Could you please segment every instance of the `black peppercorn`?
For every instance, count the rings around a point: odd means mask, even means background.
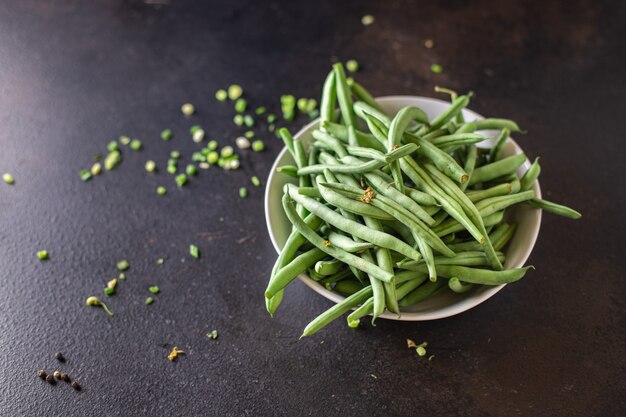
[[[47,374],[44,370],[40,370],[37,372],[37,376],[45,380],[47,376]]]

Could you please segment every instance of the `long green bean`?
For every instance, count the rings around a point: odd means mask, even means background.
[[[582,214],[575,210],[566,206],[555,203],[545,200],[533,198],[527,201],[530,205],[552,213],[573,219],[580,219],[582,216]]]
[[[334,70],[331,70],[328,74],[324,82],[320,104],[320,128],[323,130],[327,130],[324,126],[325,122],[332,122],[335,116],[336,94],[336,80]]]
[[[539,176],[541,171],[541,168],[539,164],[539,158],[536,158],[527,171],[525,172],[520,181],[520,189],[523,191],[531,189],[534,183]]]
[[[471,179],[469,182],[470,186],[480,183],[492,180],[496,178],[514,173],[524,162],[527,157],[523,154],[517,154],[477,168],[474,171]]]

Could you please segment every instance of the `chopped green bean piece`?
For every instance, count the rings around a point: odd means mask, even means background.
[[[47,260],[49,259],[49,255],[47,250],[42,250],[37,252],[37,256],[39,260]]]
[[[243,120],[245,125],[248,127],[252,127],[255,125],[255,121],[253,117],[249,115],[245,115]]]
[[[205,136],[205,131],[202,129],[198,129],[192,134],[192,138],[193,142],[198,143],[202,142]]]
[[[219,101],[225,101],[228,97],[228,93],[223,89],[218,89],[215,94],[215,98]]]
[[[219,146],[217,141],[215,140],[211,140],[207,145],[207,149],[208,149],[211,151],[216,150],[218,147]]]
[[[110,296],[114,294],[115,294],[115,288],[113,287],[106,287],[103,291],[105,295]]]
[[[152,160],[148,160],[145,164],[145,170],[148,172],[155,172],[156,168],[156,163]]]
[[[250,147],[250,142],[248,138],[246,137],[237,137],[235,141],[237,148],[242,149],[246,149]]]
[[[149,290],[151,293],[156,295],[157,294],[161,291],[160,290],[158,286],[151,286],[150,285]]]
[[[237,84],[233,84],[228,87],[228,98],[233,101],[236,100],[241,97],[243,93],[243,89],[238,85]]]
[[[178,187],[181,187],[185,185],[188,181],[188,179],[186,175],[184,174],[180,174],[175,177],[175,181]]]
[[[252,139],[255,135],[254,131],[250,130],[249,130],[244,133],[245,138]]]
[[[165,262],[164,258],[158,258],[156,262],[159,265],[165,264],[163,263]]]
[[[233,122],[238,126],[242,126],[244,123],[244,116],[240,114],[236,114],[233,119]]]
[[[119,141],[122,145],[127,146],[130,144],[131,140],[128,136],[120,136],[119,139]]]
[[[111,141],[107,146],[107,150],[110,152],[117,151],[119,151],[119,146],[117,142],[115,141]]]
[[[260,152],[264,150],[265,148],[264,143],[263,141],[259,139],[252,142],[251,146],[253,151],[258,152]]]
[[[148,305],[152,304],[154,302],[154,298],[152,297],[147,297],[145,300],[145,304]]]
[[[188,103],[186,103],[182,105],[181,108],[182,113],[186,116],[190,116],[194,114],[195,112],[195,108],[192,104]]]
[[[94,296],[91,296],[86,299],[85,305],[92,306],[102,307],[109,316],[113,316],[113,314],[106,305],[106,304],[102,302],[99,298]]]
[[[354,73],[358,71],[359,69],[359,65],[357,61],[353,59],[349,60],[348,60],[345,65],[347,70],[352,73]]]
[[[90,171],[88,170],[81,170],[79,173],[81,180],[85,182],[89,181],[92,179],[92,175]],[[6,180],[5,181],[6,183]]]
[[[188,164],[186,168],[186,174],[190,176],[194,176],[197,175],[198,170],[196,166],[191,164]]]
[[[248,191],[246,187],[241,187],[239,190],[239,194],[241,198],[246,198],[248,195]]]
[[[443,70],[442,66],[438,64],[432,64],[431,67],[431,71],[434,73],[438,74],[442,72]]]
[[[161,196],[165,195],[167,194],[167,190],[166,188],[162,186],[158,186],[156,190],[157,194]]]
[[[222,148],[220,152],[221,157],[226,158],[232,156],[234,152],[234,150],[232,146],[226,146]]]
[[[92,166],[90,170],[91,174],[95,176],[100,175],[100,174],[102,170],[102,166],[99,162],[95,162]]]
[[[199,248],[196,245],[190,244],[189,248],[189,252],[191,256],[192,256],[195,258],[199,258],[200,256]]]
[[[361,22],[364,26],[368,26],[374,23],[375,19],[374,16],[367,14],[369,15],[364,15],[361,20]]]
[[[257,187],[260,186],[261,183],[259,178],[257,176],[253,176],[252,178],[251,176],[251,181],[253,185]]]
[[[297,101],[297,107],[299,111],[305,112],[306,111],[308,99],[306,98],[299,98]]]
[[[277,119],[277,116],[274,114],[269,114],[267,117],[267,122],[271,124],[275,123]]]
[[[194,152],[192,155],[192,161],[197,162],[205,162],[206,160],[206,156],[201,152]]]
[[[125,280],[126,278],[126,277],[125,273],[121,272],[118,275],[118,279]]]
[[[169,141],[173,136],[173,132],[169,129],[164,129],[161,133],[160,137],[161,135],[162,140],[167,141]]]
[[[129,269],[129,262],[126,260],[119,260],[116,265],[118,270],[121,271],[125,271]]]
[[[257,107],[255,110],[255,114],[258,115],[264,115],[262,114],[266,113],[266,108],[262,106],[261,107]]]
[[[136,139],[132,139],[129,146],[133,151],[138,151],[142,148],[142,144],[140,140]]]
[[[111,170],[115,168],[121,161],[121,155],[119,151],[114,151],[109,153],[106,157],[104,161],[104,166],[106,170]]]
[[[211,151],[207,156],[207,161],[208,163],[213,165],[213,164],[217,163],[217,162],[219,158],[219,154],[215,151]]]
[[[212,330],[211,332],[207,333],[207,337],[214,340],[218,338],[218,334],[217,330]]]
[[[175,150],[174,150],[170,152],[170,157],[174,159],[179,159],[181,155],[179,151]]]
[[[192,125],[189,130],[190,134],[192,134],[192,135],[197,131],[202,130],[202,127],[199,125]]]
[[[426,349],[422,346],[417,346],[416,348],[416,352],[418,356],[422,357],[426,355]]]
[[[177,168],[176,164],[168,164],[167,168],[167,172],[171,174],[175,174],[177,172]]]
[[[245,112],[247,108],[247,102],[245,99],[241,98],[240,98],[236,100],[235,105],[234,107],[236,112],[241,113]]]

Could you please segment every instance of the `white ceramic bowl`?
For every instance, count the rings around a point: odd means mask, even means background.
[[[394,320],[417,321],[440,319],[458,314],[478,305],[493,296],[505,286],[498,286],[483,286],[463,294],[457,294],[450,291],[442,291],[418,304],[402,311],[401,316],[386,312],[379,317]],[[270,238],[277,252],[281,250],[291,230],[291,225],[283,211],[281,202],[284,184],[296,181],[292,178],[276,172],[276,167],[287,164],[296,165],[285,147],[277,157],[268,178],[265,196],[265,215]],[[506,260],[504,266],[508,268],[523,267],[530,254],[538,236],[541,219],[541,211],[520,204],[508,213],[508,218],[518,224],[518,229],[506,249]],[[403,107],[409,105],[419,107],[432,119],[448,107],[449,103],[441,100],[414,96],[388,96],[376,99],[386,112],[393,114]],[[345,297],[329,290],[303,273],[299,278],[305,284],[321,295],[335,302],[340,301]],[[306,147],[311,139],[311,133],[319,123],[317,119],[301,129],[294,138],[303,142]],[[505,143],[503,154],[508,156],[524,152],[510,137]],[[481,143],[480,146],[489,147],[499,132],[493,131],[482,131],[490,139]],[[471,110],[464,110],[464,117],[468,121],[484,118]],[[527,159],[518,170],[518,175],[523,174],[531,165]],[[537,181],[533,188],[538,198],[542,197],[539,185]],[[516,285],[523,285],[523,281]]]

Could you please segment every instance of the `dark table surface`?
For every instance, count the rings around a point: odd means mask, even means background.
[[[23,1],[0,4],[0,171],[14,174],[15,186],[0,183],[0,416],[80,416],[329,415],[614,416],[626,414],[626,281],[623,276],[625,240],[624,125],[626,10],[623,2],[588,1],[515,3],[480,1],[411,2],[339,1],[330,2]],[[263,292],[275,255],[263,220],[262,188],[251,188],[248,200],[239,199],[237,190],[255,174],[265,179],[282,142],[267,133],[265,153],[244,152],[240,171],[205,170],[181,191],[167,174],[147,175],[142,166],[148,158],[163,164],[172,148],[188,156],[197,147],[185,133],[191,124],[202,123],[210,137],[229,144],[241,132],[231,123],[232,109],[214,100],[213,91],[238,81],[252,104],[276,107],[281,93],[316,97],[332,61],[352,58],[362,63],[358,79],[377,95],[404,94],[432,96],[435,84],[477,93],[471,107],[484,114],[515,118],[530,133],[518,139],[530,157],[542,156],[541,184],[546,197],[573,206],[585,215],[579,222],[545,214],[539,238],[529,262],[538,268],[482,305],[454,318],[424,323],[380,322],[355,332],[340,319],[314,337],[297,340],[307,322],[332,304],[298,282],[291,285],[276,318],[270,319],[263,307]],[[144,150],[126,154],[121,167],[86,184],[77,175],[108,142],[123,134],[143,139]],[[99,293],[115,272],[115,261],[127,257],[132,265],[116,296],[107,299],[115,317],[83,305],[86,296]],[[41,382],[34,374],[40,369],[67,371],[82,382],[82,392]],[[405,344],[405,338],[428,342],[432,361],[417,357]],[[198,115],[186,120],[179,112],[182,102],[196,103]],[[153,306],[143,305],[151,283],[162,288]],[[165,358],[173,345],[188,353],[174,364]],[[197,261],[187,254],[190,242],[199,245],[203,257]],[[170,143],[161,142],[159,132],[169,126],[176,135]],[[50,250],[51,260],[41,263],[34,254],[41,249]],[[170,187],[167,197],[158,197],[153,190],[161,183]],[[360,17],[372,13],[376,23],[364,28]],[[52,354],[63,351],[68,362],[59,365]],[[442,75],[429,71],[434,62],[444,66]],[[205,336],[213,328],[220,332],[215,342]],[[434,39],[434,49],[424,48],[425,39]]]

